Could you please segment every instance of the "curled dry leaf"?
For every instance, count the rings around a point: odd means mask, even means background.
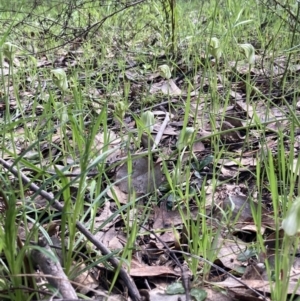
[[[95,224],[94,226],[97,230],[100,226],[102,231],[108,230],[116,221],[118,218],[119,220],[119,216],[115,216],[110,222],[107,222],[110,217],[111,217],[113,213],[110,209],[110,202],[108,201],[106,201],[103,206],[102,211],[100,215],[95,217]],[[102,225],[106,222],[105,226]]]
[[[102,153],[105,146],[108,145],[108,148],[111,149],[119,148],[120,142],[121,144],[121,139],[112,131],[108,131],[106,135],[102,132],[99,132],[95,137],[93,144],[93,150],[98,154]],[[106,160],[109,162],[113,162],[118,159],[121,155],[121,151],[122,150],[118,149],[109,155],[108,155]]]
[[[223,121],[221,125],[221,130],[223,131],[227,131],[229,132],[222,133],[221,135],[222,139],[227,140],[231,142],[236,142],[244,140],[244,139],[237,130],[234,130],[234,126],[230,123],[226,121]],[[227,130],[232,130],[230,131]]]
[[[177,95],[181,95],[182,92],[181,91],[172,79],[170,79],[168,80],[153,84],[150,89],[150,93],[153,94],[160,92],[167,95],[173,95],[173,96]]]

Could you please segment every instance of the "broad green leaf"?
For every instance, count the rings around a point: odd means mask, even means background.
[[[205,290],[198,288],[193,288],[192,290],[191,288],[190,295],[196,299],[196,301],[202,301],[206,299],[207,297],[207,292]]]
[[[181,282],[175,282],[173,283],[167,287],[166,292],[166,294],[173,295],[177,294],[181,294],[185,293],[185,290]]]
[[[238,260],[242,262],[246,262],[252,257],[257,255],[257,251],[251,248],[247,249],[239,254],[238,253],[237,260]]]
[[[214,155],[209,155],[207,156],[202,160],[199,162],[199,166],[198,170],[200,171],[201,170],[206,166],[213,162],[214,157],[212,156]]]

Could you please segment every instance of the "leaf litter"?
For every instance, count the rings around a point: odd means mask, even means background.
[[[134,146],[129,136],[129,131],[138,127],[133,116],[139,114],[141,108],[133,108],[126,112],[128,120],[111,127],[105,134],[101,131],[95,135],[92,151],[96,156],[101,154],[105,148],[113,150],[106,158],[106,164],[116,166],[107,168],[108,182],[103,181],[103,189],[108,189],[96,214],[94,227],[98,230],[97,236],[110,250],[121,250],[127,242],[123,219],[120,214],[113,216],[118,204],[129,205],[133,193],[140,198],[139,205],[134,211],[127,209],[126,216],[132,223],[134,215],[143,220],[142,209],[149,206],[149,217],[144,221],[148,227],[148,232],[140,229],[135,240],[136,251],[128,267],[129,273],[137,282],[146,277],[148,281],[155,289],[150,290],[150,295],[154,294],[151,300],[168,299],[165,293],[169,284],[183,275],[176,268],[176,264],[168,258],[172,251],[184,250],[193,253],[182,232],[186,226],[199,218],[199,212],[205,212],[202,216],[202,223],[207,223],[220,235],[215,237],[212,244],[215,248],[212,262],[227,270],[228,274],[221,274],[217,268],[213,268],[205,280],[212,284],[203,288],[209,292],[211,300],[216,300],[218,293],[210,288],[216,286],[226,289],[229,297],[239,299],[246,295],[252,300],[260,300],[239,282],[229,276],[230,273],[238,274],[246,285],[265,295],[271,291],[270,281],[263,264],[265,256],[272,266],[275,251],[270,243],[276,228],[272,215],[268,192],[261,209],[262,223],[259,229],[255,225],[253,215],[258,209],[256,196],[257,190],[253,173],[256,169],[257,161],[264,157],[266,152],[278,153],[278,130],[289,131],[289,107],[285,102],[279,106],[269,106],[261,96],[269,89],[266,74],[273,74],[274,69],[279,75],[285,70],[286,57],[279,58],[271,65],[268,58],[260,58],[269,64],[270,71],[264,67],[252,69],[250,74],[253,80],[253,101],[246,100],[246,89],[244,81],[232,81],[230,89],[226,92],[222,81],[218,79],[218,92],[221,98],[228,97],[232,105],[220,109],[218,114],[214,116],[214,125],[209,112],[201,112],[207,108],[206,102],[213,102],[210,93],[205,92],[205,86],[210,84],[207,77],[201,87],[198,81],[201,71],[195,77],[194,90],[191,94],[191,113],[188,122],[196,128],[196,140],[187,151],[185,163],[179,161],[180,155],[176,150],[176,145],[183,122],[187,91],[186,86],[175,78],[165,79],[156,73],[139,71],[140,66],[132,67],[125,72],[126,78],[131,84],[129,93],[132,100],[138,97],[143,98],[146,94],[142,87],[151,79],[154,83],[148,84],[147,88],[151,96],[158,99],[162,112],[169,110],[172,103],[171,118],[163,132],[158,146],[163,151],[158,155],[148,150],[153,146],[146,144],[142,145],[145,156],[138,157],[141,150]],[[37,179],[41,178],[40,169],[47,173],[63,170],[74,177],[86,171],[74,166],[79,162],[74,154],[63,157],[62,146],[68,139],[79,155],[80,150],[72,139],[72,131],[63,129],[60,123],[50,141],[39,141],[41,145],[28,149],[28,142],[17,136],[15,140],[17,154],[35,166],[28,164],[22,165],[23,171]],[[186,178],[178,183],[180,192],[168,205],[164,185],[168,185],[163,163],[167,164],[169,176],[173,174],[178,162],[180,168],[187,167],[190,173],[191,185],[190,190],[194,189],[200,195],[199,178],[204,189],[201,194],[205,199],[205,209],[196,197],[186,198]],[[23,126],[31,127],[39,123],[39,113],[30,101],[39,83],[33,76],[19,96],[22,100],[21,109],[32,120]],[[69,68],[85,62],[79,50],[75,56],[68,52],[61,54],[52,61],[46,56],[42,56],[37,62],[38,68],[47,68],[52,65],[56,68]],[[100,97],[121,99],[123,94],[122,88],[113,92],[85,87],[87,95]],[[228,78],[248,76],[249,65],[231,63],[233,68],[224,71]],[[266,236],[267,254],[254,250],[246,255],[258,232]],[[8,81],[10,97],[9,110],[15,114],[18,106],[12,84]],[[218,136],[220,143],[226,150],[220,159],[214,152],[212,138]],[[83,276],[89,284],[85,284],[85,280],[77,280],[84,284],[87,290],[80,291],[85,294],[89,292],[89,285],[94,289],[96,282],[87,271]],[[266,144],[260,145],[261,131],[254,123],[259,123],[266,127]],[[291,279],[298,282],[299,264],[295,257]],[[104,66],[101,70],[103,77],[110,71],[117,77],[123,76],[118,70]],[[103,107],[91,97],[90,106],[98,115]],[[269,93],[275,103],[282,93],[277,86]],[[57,97],[62,101],[61,94],[46,79],[41,79],[49,90],[56,91]],[[289,282],[288,293],[300,294],[299,289],[294,282]],[[35,198],[37,210],[44,207],[43,200]],[[3,67],[3,77],[8,75],[9,65],[6,61]],[[296,157],[290,168],[296,173],[298,161]],[[190,262],[188,257],[180,256],[180,265]],[[206,165],[198,167],[211,154],[212,160]],[[50,96],[40,91],[39,97],[45,100]],[[197,270],[201,270],[204,265],[199,259]],[[165,96],[172,97],[172,102],[165,102]],[[7,108],[2,103],[0,107],[3,114]],[[88,188],[85,197],[86,203],[91,188]],[[132,145],[128,148],[123,146],[124,141]],[[194,235],[202,235],[200,227]],[[20,64],[15,64],[15,72],[20,68]],[[48,185],[47,189],[51,194],[53,187]],[[159,130],[159,125],[155,124],[154,132]],[[9,151],[2,156],[8,160]],[[158,285],[154,276],[163,282]],[[6,149],[12,151],[11,146],[7,143]],[[42,103],[40,108],[42,112],[46,104]],[[87,173],[88,178],[93,179],[94,175]],[[77,269],[85,269],[85,266],[78,265]],[[122,163],[124,157],[132,159]],[[160,258],[167,253],[166,261]],[[179,297],[174,291],[173,300]],[[191,165],[190,152],[194,155]],[[151,233],[159,231],[156,237]],[[197,254],[204,257],[204,251]],[[299,132],[295,140],[299,142]],[[85,78],[79,76],[82,83]],[[110,119],[114,117],[111,110]],[[151,57],[147,58],[151,64]],[[17,120],[21,116],[15,115]]]

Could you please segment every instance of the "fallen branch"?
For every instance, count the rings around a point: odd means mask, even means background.
[[[25,176],[22,172],[20,172],[14,167],[5,161],[4,159],[0,158],[0,163],[3,167],[9,171],[16,177],[20,176],[24,184],[28,186],[32,191],[38,194],[44,198],[49,202],[52,207],[60,212],[63,212],[63,206],[55,199],[48,193],[44,190],[43,190],[35,184],[31,182],[29,178]],[[120,267],[120,271],[119,272],[120,276],[124,282],[128,289],[129,294],[133,301],[140,301],[141,299],[139,292],[134,282],[130,276],[126,271],[120,264],[119,260],[112,256],[110,256],[108,260],[112,265],[116,269]],[[77,229],[93,244],[100,250],[103,255],[107,255],[111,254],[110,250],[104,245],[89,231],[84,227],[85,226],[78,221],[77,220],[76,225]]]
[[[48,244],[46,240],[42,238],[38,243],[40,247],[47,251],[47,253],[37,249],[32,250],[31,256],[33,260],[40,268],[44,275],[48,275],[49,274],[55,277],[46,277],[47,281],[54,287],[55,287],[64,299],[77,299],[77,295],[74,288],[70,283],[61,266],[59,260],[55,261],[51,259],[50,254],[55,258],[55,256]]]

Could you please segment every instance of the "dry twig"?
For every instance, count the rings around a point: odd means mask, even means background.
[[[54,287],[55,287],[64,299],[76,299],[77,295],[73,287],[70,283],[61,266],[59,260],[53,261],[49,256],[50,253],[54,258],[55,256],[48,244],[46,240],[42,238],[39,241],[39,246],[46,250],[48,254],[42,252],[42,251],[35,249],[31,251],[32,258],[36,264],[38,264],[40,268],[45,275],[49,274],[56,277],[46,277],[48,282]]]
[[[5,161],[4,159],[0,158],[0,164],[6,169],[11,172],[14,176],[18,178],[20,176],[24,184],[28,186],[30,189],[44,198],[49,202],[52,207],[60,212],[63,212],[63,206],[47,192],[39,187],[35,184],[31,182],[29,178],[25,176],[22,172],[19,171],[14,167]],[[130,276],[122,266],[120,267],[120,262],[114,256],[110,256],[108,260],[112,265],[115,269],[120,268],[120,276],[128,288],[128,291],[132,300],[136,301],[140,301],[141,299],[139,292],[134,282]],[[91,232],[87,230],[83,224],[78,221],[77,220],[76,225],[77,229],[93,244],[101,251],[103,255],[107,255],[111,254],[110,250],[97,239]]]

